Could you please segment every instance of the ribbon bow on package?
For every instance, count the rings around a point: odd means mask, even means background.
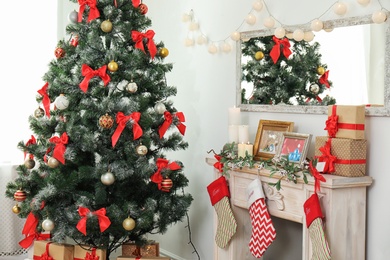
[[[158,168],[156,172],[151,176],[151,181],[157,184],[158,184],[158,189],[161,190],[161,183],[163,179],[161,172],[164,169],[174,170],[178,170],[181,169],[180,165],[179,165],[175,162],[173,162],[169,163],[169,161],[163,158],[158,158],[156,162],[157,168]]]
[[[288,58],[292,53],[290,49],[289,49],[291,45],[290,44],[289,40],[286,38],[280,39],[275,36],[273,36],[273,40],[275,43],[275,44],[270,53],[270,55],[274,63],[275,64],[278,60],[280,56],[280,49],[282,45],[282,50],[285,57]]]
[[[185,122],[185,118],[183,113],[182,112],[178,112],[172,115],[170,112],[166,111],[164,113],[165,120],[161,126],[160,125],[159,132],[160,138],[164,138],[163,137],[169,127],[172,123],[174,118],[177,118],[178,120],[177,127],[180,133],[183,135],[185,134],[186,126],[181,122]]]
[[[78,22],[81,22],[82,20],[83,13],[86,8],[86,6],[89,6],[89,13],[87,21],[89,22],[99,17],[100,17],[100,13],[97,7],[96,6],[96,0],[78,0],[80,6],[78,14]]]
[[[145,53],[143,39],[147,39],[147,46],[149,50],[151,58],[153,59],[157,52],[157,48],[153,40],[155,33],[153,30],[149,30],[145,33],[143,33],[136,31],[132,31],[132,38],[135,43],[135,47],[141,50]]]
[[[128,121],[130,121],[133,125],[133,140],[135,140],[141,137],[143,133],[143,131],[138,122],[140,120],[141,114],[140,112],[134,112],[131,114],[126,116],[123,112],[118,112],[116,116],[116,122],[118,125],[113,135],[112,136],[112,145],[114,148],[116,144]]]
[[[85,235],[86,235],[86,231],[87,217],[95,215],[98,219],[100,231],[103,232],[109,227],[111,223],[110,219],[106,216],[106,209],[102,208],[96,211],[92,212],[87,208],[81,207],[79,207],[78,211],[80,216],[82,217],[79,221],[76,227],[79,231]]]

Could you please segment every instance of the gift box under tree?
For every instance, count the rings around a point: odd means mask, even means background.
[[[91,259],[106,260],[106,250],[104,249],[91,248],[90,246],[84,245],[75,245],[74,248],[74,256],[73,260],[80,260]]]
[[[315,156],[318,160],[318,162],[324,162],[325,166],[322,172],[347,177],[360,177],[366,175],[366,162],[367,140],[358,140],[343,138],[330,138],[326,136],[317,136],[315,140]]]
[[[122,244],[122,256],[135,256],[139,255],[143,257],[155,256],[159,256],[159,243],[154,242],[150,242],[150,243],[143,246],[139,246],[134,243],[126,243]]]
[[[171,258],[167,257],[159,257],[153,256],[145,257],[141,256],[143,257],[129,256],[121,256],[117,257],[117,260],[171,260]]]
[[[328,118],[325,124],[325,130],[327,130],[329,137],[343,138],[356,139],[365,139],[365,106],[339,105],[332,105],[328,107]]]
[[[51,259],[47,257],[50,257],[54,260],[73,260],[74,252],[74,246],[69,244],[61,243],[57,243],[50,241],[34,241],[34,255],[33,259],[35,260],[46,259]]]

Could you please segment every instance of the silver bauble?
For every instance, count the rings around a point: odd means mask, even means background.
[[[101,182],[105,185],[112,185],[115,181],[115,176],[110,172],[108,172],[102,175],[101,176]]]

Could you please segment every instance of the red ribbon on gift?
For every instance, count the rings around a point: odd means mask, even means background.
[[[282,46],[282,50],[285,57],[288,58],[292,53],[290,49],[289,49],[291,45],[290,44],[289,40],[286,38],[280,39],[275,36],[273,36],[273,40],[275,43],[270,53],[270,55],[275,65],[280,56],[280,49]]]
[[[335,137],[337,132],[339,129],[356,130],[364,130],[366,125],[362,124],[340,123],[338,121],[338,116],[336,111],[338,106],[334,105],[332,107],[332,113],[328,118],[326,121],[326,127],[323,129],[328,131],[328,135],[331,137]]]
[[[312,161],[310,161],[309,165],[309,169],[312,175],[315,179],[315,191],[316,193],[320,191],[320,182],[326,182],[326,180],[318,171],[312,164]]]
[[[319,82],[320,84],[324,84],[327,88],[331,88],[330,87],[328,80],[329,70],[327,71],[320,77]]]
[[[35,256],[34,254],[33,260],[54,260],[54,258],[52,258],[49,254],[49,250],[50,244],[53,242],[48,242],[46,245],[46,249],[44,253],[40,256]]]
[[[182,112],[178,112],[173,115],[170,112],[166,111],[164,113],[165,120],[161,126],[160,125],[159,132],[160,138],[162,138],[173,121],[173,118],[177,118],[178,120],[178,124],[176,125],[180,133],[183,135],[185,134],[186,126],[181,122],[185,122],[185,118],[183,113]]]
[[[89,80],[96,76],[98,76],[103,80],[104,84],[105,87],[110,81],[111,80],[108,74],[106,74],[107,66],[108,65],[103,65],[102,67],[97,70],[93,70],[92,68],[85,64],[82,65],[82,71],[81,69],[82,74],[85,78],[83,80],[79,85],[82,91],[85,92],[88,90]]]
[[[323,147],[320,147],[319,150],[322,154],[321,156],[317,156],[319,162],[325,162],[325,164],[323,172],[326,173],[331,173],[335,172],[334,163],[336,162],[337,158],[337,157],[332,155],[331,152],[331,138],[328,138],[328,139]]]
[[[31,138],[27,141],[25,145],[26,147],[30,145],[36,144],[36,140],[34,136],[32,135],[31,134]],[[31,159],[35,158],[34,157],[34,155],[30,154],[29,157]],[[24,160],[26,157],[27,151],[24,151]]]
[[[43,96],[42,103],[43,104],[46,115],[46,116],[50,118],[50,99],[47,93],[47,90],[49,85],[47,82],[41,89],[37,91],[39,94]]]
[[[151,181],[157,184],[158,184],[158,189],[161,190],[161,183],[163,179],[161,172],[164,169],[174,170],[178,170],[181,169],[180,165],[179,165],[175,162],[168,163],[169,161],[163,158],[158,158],[156,162],[157,168],[158,168],[156,172],[151,176]]]
[[[34,240],[38,240],[36,241],[42,240],[46,240],[51,238],[51,235],[48,233],[35,233],[35,232],[31,234],[26,236],[23,240],[20,241],[19,244],[22,248],[26,249],[30,247],[33,243]]]
[[[87,5],[88,6],[90,10],[87,21],[90,22],[90,21],[99,17],[100,17],[100,13],[97,7],[96,6],[96,0],[78,0],[80,6],[78,14],[78,22],[81,22],[82,20],[83,13]]]
[[[147,46],[149,50],[151,58],[153,59],[157,52],[157,48],[153,40],[155,33],[153,30],[149,30],[145,33],[143,33],[136,31],[132,31],[132,38],[135,43],[135,47],[141,50],[145,53],[146,53],[144,48],[143,39],[146,38],[147,40]]]
[[[132,3],[135,8],[138,8],[141,2],[141,0],[132,0]]]
[[[220,162],[221,158],[221,156],[219,155],[214,155],[214,156],[217,160],[217,162],[213,164],[214,168],[216,168],[219,172],[223,172],[223,170],[224,164]]]
[[[114,148],[116,144],[128,121],[131,120],[131,121],[133,125],[133,140],[135,140],[141,137],[143,133],[143,131],[138,122],[140,119],[141,113],[139,112],[134,112],[131,114],[127,116],[125,116],[123,112],[118,112],[116,116],[116,122],[118,125],[113,135],[112,136],[112,145]]]
[[[68,136],[66,132],[65,132],[59,137],[55,136],[49,139],[50,142],[55,144],[55,146],[53,152],[53,157],[59,161],[63,164],[65,164],[65,160],[64,155],[66,148],[66,146],[64,145],[68,144]]]
[[[84,260],[99,260],[99,256],[96,255],[96,248],[92,248],[92,250],[91,255],[88,251],[86,254],[86,258],[85,256]]]
[[[86,236],[86,230],[87,216],[90,215],[96,215],[98,219],[100,230],[102,232],[103,232],[109,227],[111,223],[110,219],[106,216],[106,209],[102,208],[96,211],[92,212],[87,208],[81,207],[79,207],[78,210],[79,215],[82,217],[79,221],[76,227],[78,230]]]

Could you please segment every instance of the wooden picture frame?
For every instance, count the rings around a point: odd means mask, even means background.
[[[272,160],[280,161],[283,157],[288,158],[289,162],[296,164],[300,167],[303,168],[311,139],[312,134],[293,133],[283,132],[281,142],[279,146],[275,156]]]
[[[277,149],[279,143],[280,145],[280,140],[283,132],[292,132],[294,127],[294,122],[285,121],[265,120],[260,120],[259,122],[256,136],[253,149],[254,160],[265,160],[273,158],[275,156]]]

